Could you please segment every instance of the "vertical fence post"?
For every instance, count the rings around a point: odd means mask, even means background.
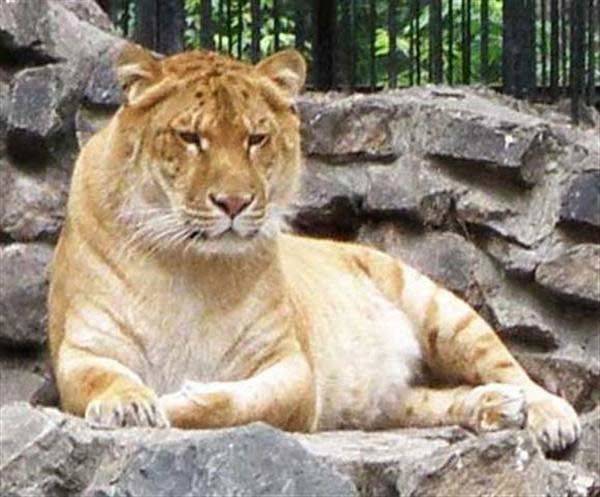
[[[280,47],[280,7],[279,0],[273,0],[272,13],[274,24],[274,51],[278,51]]]
[[[260,58],[260,42],[261,20],[261,4],[260,0],[251,0],[251,59],[253,63],[258,62]]]
[[[571,40],[570,47],[570,57],[571,61],[570,68],[571,108],[572,119],[576,125],[580,121],[585,89],[585,15],[586,11],[585,4],[585,0],[571,0],[570,31]]]
[[[416,72],[416,79],[417,85],[421,85],[421,51],[420,28],[419,21],[421,12],[420,5],[420,0],[415,0],[415,44],[416,48],[415,52]]]
[[[541,38],[541,86],[546,87],[548,83],[547,62],[547,29],[546,25],[547,21],[547,0],[540,0],[541,4],[540,6]]]
[[[328,89],[334,87],[335,61],[335,56],[336,6],[336,0],[313,0],[313,10],[315,30],[315,38],[313,50],[315,85],[316,89]]]
[[[124,37],[128,37],[130,34],[129,26],[130,20],[130,0],[124,0],[122,3],[123,9],[123,13],[121,23],[122,30]]]
[[[341,59],[342,81],[343,86],[347,87],[351,87],[352,77],[352,46],[355,42],[352,35],[352,17],[351,8],[352,0],[341,0],[341,15],[340,40],[342,48],[339,53]]]
[[[589,0],[589,8],[588,17],[589,21],[588,26],[588,36],[587,47],[588,57],[587,80],[587,104],[591,106],[596,105],[595,75],[596,67],[596,57],[600,50],[600,44],[594,40],[600,24],[600,3],[596,0]]]
[[[471,0],[462,0],[461,24],[462,26],[462,83],[465,84],[470,84],[471,80],[471,38],[472,40],[471,32]]]
[[[563,88],[567,88],[569,84],[568,63],[568,44],[567,21],[567,7],[566,0],[561,0],[561,7],[560,11],[561,23],[561,68],[562,76],[561,81]]]
[[[356,41],[356,0],[350,0],[350,38],[351,42],[350,47],[350,88],[353,89],[357,86],[357,69],[358,47]]]
[[[558,98],[559,90],[559,59],[560,55],[559,38],[559,4],[558,0],[550,0],[550,21],[551,25],[550,42],[550,81],[551,95],[553,99]]]
[[[530,8],[532,0],[504,0],[503,7],[503,40],[502,67],[504,92],[517,97],[528,97],[535,91],[535,46],[532,42],[532,35],[534,31],[530,14]]]
[[[430,52],[432,74],[434,83],[439,84],[443,82],[443,42],[442,38],[443,34],[442,25],[442,4],[441,0],[431,0],[430,7],[430,21],[431,43],[431,54]]]
[[[226,0],[226,21],[227,27],[226,31],[227,35],[227,51],[230,56],[232,53],[233,40],[232,17],[232,9],[231,0]]]
[[[397,24],[398,0],[389,0],[388,9],[388,25],[389,41],[388,64],[388,71],[389,85],[392,89],[397,87],[398,66],[397,47],[396,43],[397,33]]]
[[[481,63],[480,70],[480,79],[482,83],[487,84],[489,81],[489,0],[481,0],[480,22],[481,24],[481,54],[480,59]]]
[[[183,41],[183,36],[185,20],[184,4],[184,0],[162,0],[157,3],[157,29],[155,50],[161,53],[168,54],[173,54],[183,51],[184,46]]]
[[[157,13],[157,4],[155,0],[138,0],[136,4],[136,17],[134,39],[138,44],[151,49],[155,48],[157,41]]]
[[[201,0],[200,8],[201,10],[201,20],[200,33],[201,47],[210,50],[214,50],[213,26],[212,13],[212,9],[211,0]]]
[[[448,24],[448,36],[447,40],[448,46],[448,53],[447,57],[448,61],[448,65],[447,78],[448,84],[452,85],[454,80],[453,76],[454,64],[454,54],[453,50],[454,40],[454,24],[453,1],[449,0],[448,3],[448,10],[447,14]]]
[[[237,0],[237,57],[241,60],[243,53],[243,33],[244,29],[243,16],[243,10],[244,0]]]

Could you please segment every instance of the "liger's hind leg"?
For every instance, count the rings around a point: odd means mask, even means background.
[[[492,329],[467,303],[414,269],[381,253],[364,248],[360,253],[354,253],[356,265],[368,273],[383,294],[406,313],[415,326],[425,361],[433,372],[441,379],[452,383],[487,386],[501,395],[496,384],[518,388],[524,395],[527,414],[527,426],[535,435],[544,448],[549,451],[560,450],[572,444],[580,435],[580,425],[577,415],[567,401],[548,392],[532,381]],[[426,411],[433,421],[444,414],[436,409]],[[482,404],[477,408],[485,411],[486,395],[475,396]],[[442,404],[446,394],[435,394],[436,400]],[[424,407],[423,403],[415,402],[407,407]],[[448,418],[450,422],[453,416],[447,409]],[[418,389],[413,395],[419,395]]]

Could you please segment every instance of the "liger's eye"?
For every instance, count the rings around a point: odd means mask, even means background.
[[[265,134],[253,134],[248,137],[248,147],[249,149],[256,148],[260,147],[267,143],[268,139],[269,139],[269,135]]]
[[[184,142],[198,146],[200,149],[201,145],[201,138],[199,134],[191,132],[181,132],[180,131],[179,136]]]

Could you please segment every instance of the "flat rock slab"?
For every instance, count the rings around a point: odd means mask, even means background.
[[[559,256],[538,266],[535,273],[535,279],[539,284],[561,297],[596,308],[600,308],[600,245],[590,244],[580,244],[571,248]]]
[[[320,433],[311,435],[288,434],[260,423],[223,430],[181,430],[125,429],[110,431],[88,429],[82,419],[65,415],[54,409],[33,408],[23,402],[0,408],[0,495],[7,497],[38,496],[127,497],[166,496],[178,497],[193,496],[351,496],[376,497],[419,496],[446,497],[450,495],[530,497],[536,495],[592,497],[598,488],[598,476],[567,462],[558,463],[546,459],[528,432],[500,432],[478,437],[459,428],[413,429],[366,433],[353,431]]]

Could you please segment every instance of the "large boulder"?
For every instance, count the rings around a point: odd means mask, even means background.
[[[82,420],[48,409],[34,408],[19,402],[0,409],[0,491],[3,496],[47,495],[103,497],[126,495],[132,497],[154,495],[179,497],[196,495],[283,496],[302,496],[306,495],[380,497],[413,496],[446,497],[450,495],[530,497],[534,495],[558,497],[594,497],[599,488],[598,475],[567,462],[557,462],[546,459],[532,436],[524,431],[506,431],[477,437],[458,427],[398,430],[380,433],[348,432],[328,432],[309,435],[287,434],[263,424],[221,430],[127,429],[108,431],[88,429]]]
[[[1,408],[0,465],[1,472],[0,493],[4,496],[47,495],[103,497],[126,495],[132,497],[162,496],[179,497],[201,495],[274,496],[325,495],[355,497],[358,493],[350,479],[319,460],[288,435],[262,424],[226,430],[203,431],[151,430],[138,429],[113,431],[88,430],[82,420],[65,416],[54,410],[33,409],[25,404],[14,404]]]
[[[585,229],[593,228],[600,229],[600,171],[583,173],[574,179],[563,196],[560,214],[561,221],[573,224],[577,227],[581,226]]]
[[[46,321],[47,267],[53,252],[52,247],[45,244],[13,244],[6,246],[0,246],[0,266],[1,270],[0,293],[0,344],[19,348],[43,345],[46,341]]]
[[[591,306],[595,308],[600,308],[600,245],[594,244],[580,244],[569,249],[559,256],[538,266],[535,273],[535,278],[538,283],[552,292],[568,300]]]

